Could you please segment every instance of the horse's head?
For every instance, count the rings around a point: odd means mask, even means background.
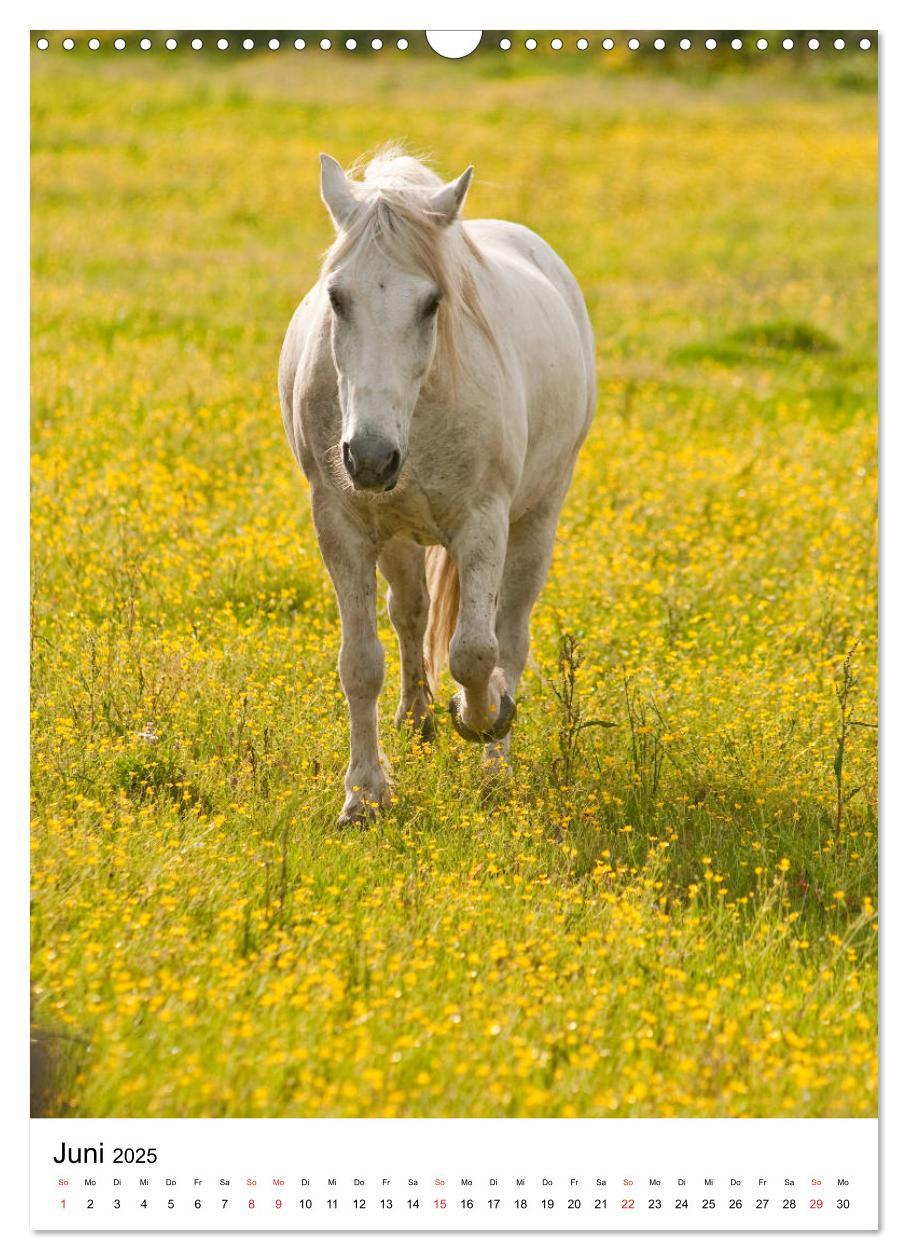
[[[341,449],[344,466],[355,488],[365,490],[391,490],[396,484],[408,453],[411,417],[436,355],[440,307],[450,298],[444,233],[457,218],[470,183],[472,167],[451,184],[402,182],[379,186],[352,185],[335,159],[322,155],[321,194],[339,234],[327,260],[323,283],[330,310],[332,344],[342,419]]]

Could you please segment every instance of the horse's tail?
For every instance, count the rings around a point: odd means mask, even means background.
[[[434,695],[438,678],[447,661],[449,645],[456,625],[460,594],[459,574],[455,562],[443,546],[429,546],[425,553],[425,567],[430,600],[429,614],[424,640],[424,658],[429,691]]]

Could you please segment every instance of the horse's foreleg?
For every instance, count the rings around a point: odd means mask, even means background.
[[[451,702],[450,709],[455,727],[464,738],[487,742],[503,739],[509,729],[515,707],[498,662],[499,649],[495,629],[496,610],[507,544],[508,524],[506,505],[501,504],[471,521],[470,525],[453,539],[450,549],[457,565],[460,581],[460,601],[456,627],[450,644],[449,663],[452,675],[463,687]]]
[[[533,607],[543,587],[551,560],[561,501],[557,498],[537,508],[513,524],[510,531],[496,622],[496,631],[499,643],[499,660],[509,690],[515,694],[529,653],[530,641],[529,623]]]
[[[431,739],[435,735],[423,653],[423,642],[428,617],[429,599],[425,573],[424,548],[406,539],[391,539],[379,555],[379,567],[388,581],[388,611],[399,641],[401,682],[401,697],[395,720],[398,728],[407,720],[423,739]]]
[[[512,525],[510,530],[496,619],[496,632],[499,648],[499,663],[509,693],[515,697],[530,648],[530,618],[533,607],[544,584],[551,560],[561,500],[557,495],[553,500],[539,507]],[[509,740],[508,736],[501,743],[486,745],[487,759],[493,766],[506,762]]]
[[[342,625],[342,641],[339,657],[339,674],[349,709],[350,757],[345,779],[346,797],[339,821],[343,825],[368,816],[389,799],[389,785],[379,744],[377,702],[383,681],[384,655],[377,633],[376,614],[376,570],[377,550],[368,538],[328,501],[322,501],[313,493],[313,514],[320,547],[335,588]]]

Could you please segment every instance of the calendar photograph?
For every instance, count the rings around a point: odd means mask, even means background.
[[[468,56],[439,55],[423,31],[32,31],[31,42],[31,1116],[44,1120],[867,1120],[877,1116],[877,34],[863,31],[485,31]]]

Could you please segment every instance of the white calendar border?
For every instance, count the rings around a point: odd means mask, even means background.
[[[886,1255],[905,1237],[905,1189],[895,1174],[906,1165],[906,1079],[899,1069],[908,1023],[897,988],[899,965],[886,961],[904,950],[906,917],[897,898],[908,882],[906,807],[896,796],[907,743],[897,716],[908,707],[908,664],[896,647],[905,632],[906,594],[899,588],[897,537],[908,537],[908,499],[900,483],[908,464],[908,404],[904,373],[898,374],[908,316],[906,285],[906,246],[894,226],[908,220],[905,172],[894,148],[897,118],[908,116],[908,76],[901,61],[908,56],[908,23],[897,5],[852,3],[739,4],[731,17],[727,4],[692,2],[671,6],[640,3],[606,8],[591,4],[478,4],[471,0],[458,4],[294,4],[262,1],[253,10],[262,27],[443,29],[447,27],[569,29],[719,29],[882,28],[880,47],[883,152],[889,152],[880,197],[887,281],[883,286],[883,476],[881,500],[884,536],[883,673],[884,685],[881,829],[883,834],[881,917],[883,945],[883,1229],[879,1235],[821,1235],[824,1256],[883,1246]],[[56,3],[32,5],[8,22],[1,39],[5,170],[17,172],[2,201],[6,351],[10,362],[3,434],[3,572],[6,616],[0,628],[5,706],[0,731],[0,772],[8,821],[4,890],[12,903],[1,920],[6,1012],[13,1012],[13,1028],[1,1045],[4,1116],[0,1185],[5,1195],[4,1235],[31,1255],[59,1249],[61,1235],[27,1235],[24,1223],[27,1115],[27,860],[21,840],[27,812],[25,649],[27,642],[27,493],[24,480],[28,451],[24,420],[28,406],[27,277],[28,204],[25,185],[27,72],[24,53],[28,27],[62,27],[231,28],[248,26],[249,5],[236,2],[130,7],[128,21],[121,5],[107,2],[78,5]],[[119,1253],[125,1244],[122,1234],[65,1235],[68,1257]],[[425,1250],[423,1235],[368,1235],[369,1259]],[[692,1254],[730,1246],[728,1234],[671,1235],[672,1256]],[[773,1235],[771,1245],[778,1255],[804,1255],[805,1235]],[[520,1256],[551,1255],[551,1237],[520,1234]],[[598,1235],[571,1235],[573,1254],[601,1254],[609,1242]],[[349,1252],[350,1234],[318,1235],[317,1255]],[[766,1245],[760,1234],[735,1234],[731,1245],[741,1254],[765,1254]],[[136,1255],[157,1253],[162,1241],[154,1234],[130,1234],[128,1247]],[[462,1254],[463,1239],[454,1234],[432,1236],[432,1254]],[[666,1255],[661,1236],[634,1235],[633,1254]],[[218,1255],[249,1254],[243,1236],[218,1234]],[[300,1255],[298,1234],[269,1234],[268,1247]],[[196,1238],[168,1237],[165,1245],[177,1254],[200,1247]],[[470,1251],[486,1255],[483,1238],[499,1253],[502,1239],[470,1234]]]

